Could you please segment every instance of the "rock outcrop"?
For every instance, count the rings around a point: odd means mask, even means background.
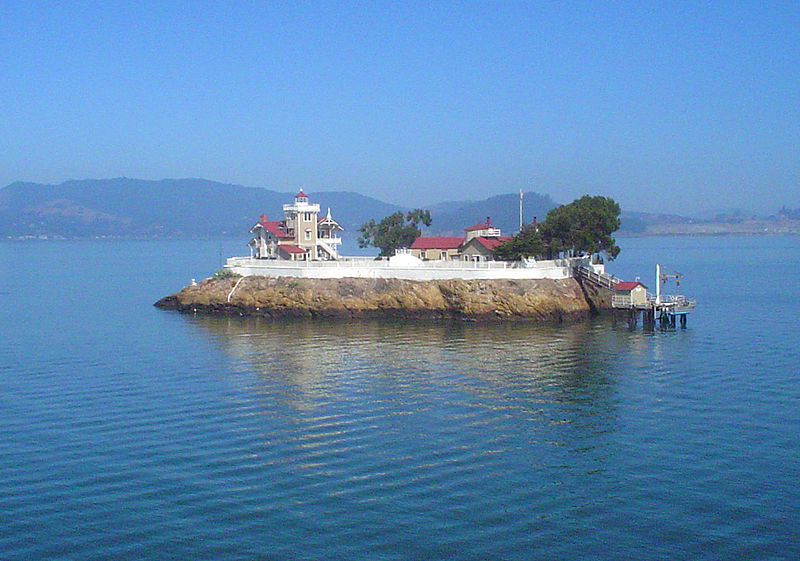
[[[244,278],[236,285],[238,279],[207,279],[160,300],[155,305],[161,308],[192,312],[279,317],[379,317],[454,318],[472,320],[513,320],[560,321],[584,318],[590,314],[590,306],[582,289],[575,279],[551,280],[462,280],[416,281],[393,279],[365,279],[353,278],[337,279],[273,278],[252,276]]]

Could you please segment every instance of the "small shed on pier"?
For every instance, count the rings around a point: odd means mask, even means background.
[[[615,295],[615,300],[626,300],[629,305],[634,305],[645,304],[647,301],[647,287],[640,282],[636,281],[619,281],[613,288]]]

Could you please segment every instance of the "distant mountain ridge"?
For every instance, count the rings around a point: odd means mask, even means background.
[[[126,237],[196,237],[245,234],[263,212],[273,219],[282,218],[282,205],[291,201],[295,193],[279,192],[261,188],[222,183],[201,179],[180,179],[148,180],[117,178],[104,180],[74,180],[55,185],[16,182],[0,190],[0,237],[40,236],[85,237],[105,236]],[[355,193],[330,191],[312,194],[312,201],[319,203],[324,211],[331,206],[337,220],[348,230],[353,231],[370,216],[381,216],[397,211],[400,207]]]
[[[72,180],[56,185],[16,182],[0,190],[0,237],[44,236],[74,238],[91,237],[202,237],[225,235],[245,235],[263,212],[272,220],[282,219],[282,205],[291,201],[296,192],[283,192],[199,179],[178,179],[146,180],[126,178]],[[493,224],[510,233],[517,231],[519,219],[519,194],[496,195],[481,201],[453,201],[430,206],[433,222],[427,233],[460,235],[465,227],[490,217]],[[334,216],[345,229],[345,237],[355,238],[359,226],[372,218],[379,219],[396,211],[408,209],[357,193],[340,191],[309,192],[312,203],[319,203],[323,213],[330,207]],[[536,216],[541,220],[548,210],[558,205],[549,196],[531,192],[524,195],[524,219],[529,222]]]
[[[463,228],[490,218],[493,225],[502,229],[504,233],[512,234],[517,232],[519,228],[519,194],[504,194],[477,201],[450,201],[436,204],[430,207],[433,222],[427,233],[442,235],[463,235]],[[545,219],[547,212],[559,204],[552,200],[550,196],[528,191],[523,197],[523,220],[528,224],[536,218],[539,222]]]
[[[296,192],[284,192],[199,179],[146,180],[126,178],[71,180],[57,185],[17,182],[0,189],[0,238],[51,237],[75,238],[98,237],[193,237],[245,236],[262,213],[272,220],[282,219],[282,205],[291,201]],[[774,216],[758,218],[735,211],[730,214],[716,214],[712,220],[697,217],[622,211],[620,235],[800,233],[800,209],[784,209]],[[488,218],[506,234],[514,234],[519,226],[519,194],[511,193],[474,201],[448,201],[429,206],[433,220],[431,227],[425,229],[425,235],[462,235],[464,227],[484,221]],[[309,192],[312,203],[319,203],[323,213],[330,207],[334,216],[345,229],[344,238],[354,240],[358,235],[358,227],[372,218],[378,220],[394,212],[408,209],[357,193],[341,191]],[[549,195],[529,192],[523,196],[523,218],[527,224],[535,218],[544,220],[548,211],[558,205]]]

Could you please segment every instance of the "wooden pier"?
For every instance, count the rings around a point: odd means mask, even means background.
[[[695,308],[696,302],[681,295],[661,295],[661,284],[671,279],[677,281],[682,275],[678,272],[663,274],[661,264],[656,264],[656,294],[650,293],[640,281],[626,282],[604,273],[597,273],[585,267],[576,267],[575,275],[584,281],[591,283],[598,287],[612,291],[611,306],[613,311],[626,317],[629,327],[636,328],[641,314],[643,327],[647,329],[654,329],[657,325],[662,329],[686,328],[688,314]]]
[[[645,328],[653,328],[657,325],[663,329],[676,328],[679,323],[681,328],[687,327],[687,316],[694,308],[696,304],[694,300],[690,300],[681,295],[662,297],[661,302],[648,298],[644,303],[634,303],[622,296],[615,295],[612,300],[612,308],[626,313],[629,326],[633,328],[637,327],[639,315],[642,315],[642,323]]]

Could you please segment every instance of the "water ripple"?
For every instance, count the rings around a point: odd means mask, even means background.
[[[796,376],[800,363],[792,312],[783,313],[767,328],[755,312],[774,299],[791,306],[796,284],[764,290],[741,281],[712,255],[706,277],[723,274],[729,291],[750,313],[732,310],[711,290],[686,331],[644,333],[596,320],[573,326],[475,325],[454,323],[283,321],[182,316],[150,310],[152,286],[130,287],[126,294],[60,264],[82,281],[29,288],[12,278],[11,291],[38,290],[44,300],[7,301],[0,329],[0,547],[2,559],[308,559],[795,558],[800,555],[794,522],[800,515],[799,385]],[[75,308],[73,287],[81,285],[119,305]],[[785,260],[780,278],[794,283],[793,260]],[[26,319],[31,311],[52,319],[33,327]]]

